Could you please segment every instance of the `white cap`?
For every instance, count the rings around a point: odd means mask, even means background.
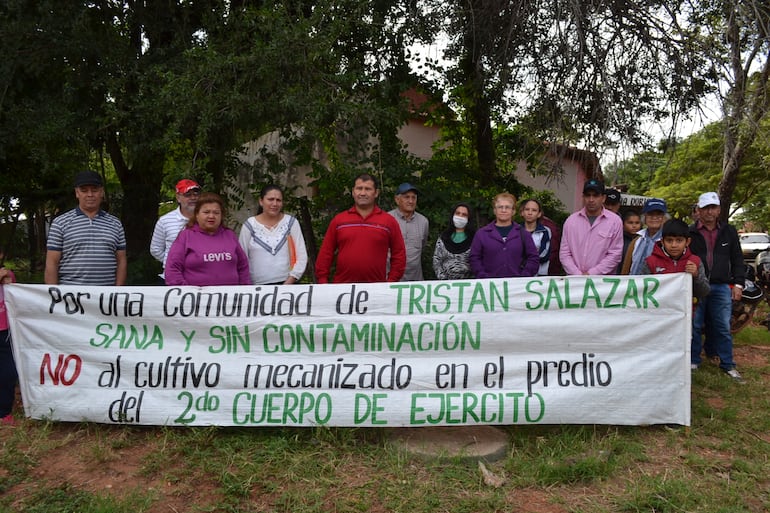
[[[715,205],[719,206],[721,203],[718,194],[715,192],[707,192],[700,195],[698,201],[697,206],[700,208],[704,208],[710,205]]]

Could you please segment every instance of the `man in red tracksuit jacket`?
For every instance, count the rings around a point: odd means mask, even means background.
[[[379,193],[376,179],[368,174],[361,174],[355,180],[352,192],[354,206],[333,218],[327,230],[315,264],[317,283],[398,282],[404,274],[406,264],[406,252],[401,230],[395,218],[378,207],[376,203]],[[333,279],[329,276],[336,252],[336,267]],[[390,253],[390,268],[387,270],[387,262]]]

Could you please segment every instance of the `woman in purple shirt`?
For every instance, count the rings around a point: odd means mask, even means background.
[[[219,195],[212,193],[202,193],[198,199],[193,216],[186,227],[178,236],[169,251],[165,273],[167,285],[188,285],[199,286],[222,285],[251,285],[248,258],[239,243],[237,235],[231,229],[221,226],[225,211],[223,200]]]
[[[471,269],[476,278],[529,277],[535,276],[539,268],[539,256],[531,235],[517,223],[513,222],[513,217],[515,210],[515,197],[507,192],[496,195],[493,201],[496,220],[476,231],[471,247],[470,260]]]

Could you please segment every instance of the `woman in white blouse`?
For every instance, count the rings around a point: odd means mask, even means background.
[[[296,218],[283,212],[283,191],[276,185],[268,185],[260,191],[259,203],[260,207],[257,215],[247,219],[241,228],[239,242],[248,256],[250,273],[253,284],[294,284],[301,278],[307,265],[307,252],[300,225]]]

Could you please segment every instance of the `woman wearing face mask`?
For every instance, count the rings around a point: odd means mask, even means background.
[[[433,258],[433,266],[436,277],[442,280],[466,279],[472,277],[469,262],[470,249],[475,231],[472,226],[471,219],[471,207],[465,203],[458,203],[452,208],[448,227],[442,232],[436,243]]]

